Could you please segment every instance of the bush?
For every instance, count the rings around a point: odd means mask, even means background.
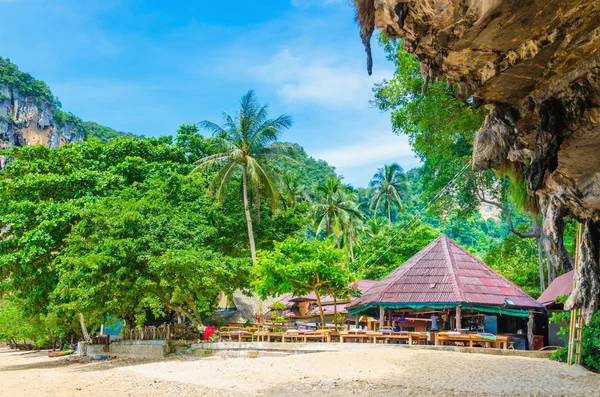
[[[582,347],[582,365],[587,368],[594,371],[600,371],[600,311],[593,316],[592,322],[589,326],[585,326],[583,330]],[[553,323],[559,323],[564,322],[570,324],[571,312],[553,313],[550,321]],[[559,349],[552,354],[551,358],[556,361],[567,362],[568,356],[568,346]],[[562,327],[557,335],[568,344],[569,334],[569,326]]]

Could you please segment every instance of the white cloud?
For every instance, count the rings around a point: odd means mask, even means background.
[[[353,167],[376,164],[382,165],[386,162],[398,162],[402,159],[410,159],[412,164],[419,162],[414,158],[414,154],[405,136],[399,136],[388,132],[382,133],[371,134],[366,138],[360,141],[345,146],[341,146],[313,154],[314,157],[324,159],[330,164],[340,168],[347,167]]]
[[[371,95],[373,83],[389,75],[382,71],[371,77],[367,76],[365,69],[356,63],[348,64],[335,59],[328,55],[314,51],[310,57],[294,55],[288,48],[280,52],[267,63],[255,69],[256,76],[262,81],[267,84],[275,85],[277,94],[283,99],[290,102],[307,102],[330,106],[348,106],[366,108]]]

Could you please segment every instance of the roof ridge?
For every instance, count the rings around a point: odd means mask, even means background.
[[[445,234],[444,236],[443,242],[444,252],[446,256],[449,273],[451,277],[453,284],[455,297],[458,297],[457,302],[463,302],[465,301],[459,281],[455,271],[455,266],[456,264],[448,246],[448,240],[450,240]]]

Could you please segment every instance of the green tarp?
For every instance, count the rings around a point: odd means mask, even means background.
[[[418,310],[426,308],[436,310],[453,309],[461,303],[451,303],[422,303],[418,304],[404,303],[393,303],[371,304],[356,308],[350,308],[347,312],[351,315],[369,312],[377,317],[380,314],[372,309],[377,309],[381,306],[385,309],[407,309]],[[529,317],[529,309],[523,309],[499,307],[491,307],[461,304],[461,308],[464,310],[472,310],[490,314],[498,314],[516,317]]]

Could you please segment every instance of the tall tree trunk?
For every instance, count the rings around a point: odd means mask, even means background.
[[[85,324],[85,321],[83,313],[79,312],[78,314],[80,325],[82,332],[84,340],[86,343],[90,344],[92,343],[92,339],[89,333]]]
[[[255,182],[254,187],[254,191],[257,208],[257,223],[260,224],[261,222],[261,201],[259,189],[257,184]]]
[[[321,322],[321,328],[324,328],[325,326],[325,320],[322,305],[321,298],[318,292],[315,289],[315,293],[318,307],[319,307],[319,311]]]
[[[541,292],[542,292],[546,289],[545,280],[544,267],[543,260],[543,256],[541,239],[537,237],[538,254],[538,258],[540,277],[540,284]]]
[[[387,208],[388,216],[389,226],[391,227],[392,224],[391,219],[391,212],[390,197],[389,193],[386,194],[387,198]]]
[[[331,233],[331,227],[330,220],[328,215],[326,215],[326,231],[327,237],[329,237]]]
[[[353,243],[352,232],[350,231],[348,235],[348,240],[350,253],[351,257],[351,261],[354,262],[355,260],[353,249]]]
[[[249,239],[253,266],[257,264],[256,256],[256,252],[254,236],[251,216],[249,208],[248,198],[247,173],[247,165],[243,163],[243,197],[245,213],[247,222],[248,233]]]
[[[540,280],[540,287],[542,293],[546,288],[545,283],[545,279],[543,259],[542,243],[541,238],[541,233],[540,226],[537,222],[535,218],[532,221],[532,231],[537,233],[536,239],[537,243],[538,255],[538,260]]]

